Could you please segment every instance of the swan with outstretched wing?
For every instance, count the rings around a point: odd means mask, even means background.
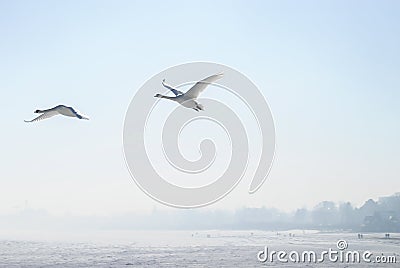
[[[196,101],[198,97],[207,87],[209,85],[223,77],[223,73],[218,73],[199,81],[194,85],[185,93],[184,93],[165,83],[165,78],[162,82],[162,85],[170,90],[175,94],[175,97],[171,97],[159,94],[156,94],[154,97],[167,99],[178,102],[178,103],[187,108],[193,109],[197,111],[204,110],[204,106]]]
[[[82,119],[89,120],[89,118],[81,114],[71,107],[70,107],[63,105],[59,105],[52,108],[44,110],[35,110],[34,113],[42,114],[37,117],[31,120],[23,120],[26,122],[35,122],[43,120],[52,117],[56,115],[62,115],[70,117],[75,117],[79,119]]]

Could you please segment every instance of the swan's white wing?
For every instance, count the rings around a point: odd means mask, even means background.
[[[23,120],[26,122],[35,122],[43,120],[49,118],[58,114],[60,114],[57,111],[53,110],[51,111],[49,111],[44,113],[37,117],[33,119],[28,121],[29,120]]]
[[[73,109],[72,109],[75,114],[77,118],[82,119],[89,120],[89,118],[85,115],[84,115],[80,112]]]
[[[89,120],[89,118],[88,117],[83,115],[83,114],[71,107],[68,107],[68,108],[77,118],[82,119]]]
[[[223,73],[219,73],[206,78],[198,82],[191,88],[185,93],[185,97],[186,96],[193,99],[197,98],[202,91],[210,84],[214,82],[223,77]]]
[[[174,93],[176,96],[184,94],[184,93],[167,84],[165,82],[165,78],[162,82],[162,85]]]
[[[80,115],[75,109],[71,107],[67,107],[67,109],[69,109],[72,114],[79,118],[80,116]]]

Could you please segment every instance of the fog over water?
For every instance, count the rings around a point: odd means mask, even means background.
[[[360,232],[400,232],[400,193],[380,198],[376,200],[369,199],[361,207],[356,207],[348,202],[339,204],[329,201],[321,202],[311,209],[300,208],[291,212],[286,212],[273,208],[243,208],[232,211],[226,210],[191,209],[187,210],[172,209],[155,210],[149,213],[128,213],[109,216],[79,216],[73,215],[55,216],[43,210],[38,210],[27,207],[23,209],[18,213],[0,216],[0,227],[4,229],[39,230],[142,230],[199,230],[210,229],[243,230],[255,229],[264,230],[313,229],[324,231],[331,231],[340,230]]]

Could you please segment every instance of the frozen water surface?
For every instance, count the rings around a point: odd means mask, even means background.
[[[369,233],[364,235],[364,239],[358,239],[357,233],[324,233],[313,231],[301,231],[297,230],[281,232],[249,231],[219,231],[215,230],[203,231],[112,231],[75,234],[61,233],[49,233],[45,235],[41,233],[0,233],[0,267],[400,267],[400,234],[391,234],[391,239],[385,239],[383,234]],[[336,242],[343,238],[348,244],[347,250],[370,251],[375,255],[396,256],[397,264],[358,263],[332,263],[327,259],[322,263],[281,263],[277,261],[262,263],[257,259],[257,253],[267,246],[269,250],[280,251],[308,251],[312,250],[319,253],[330,248],[337,250]]]

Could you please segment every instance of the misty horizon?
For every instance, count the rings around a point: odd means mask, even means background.
[[[5,215],[0,215],[0,228],[38,229],[57,230],[72,229],[83,230],[88,229],[111,230],[177,230],[232,229],[243,230],[250,229],[273,230],[307,229],[324,230],[372,231],[381,232],[400,232],[400,193],[396,193],[390,196],[381,197],[376,200],[370,199],[366,200],[362,206],[357,207],[348,202],[321,201],[311,209],[299,208],[290,212],[285,212],[278,209],[265,207],[257,208],[245,207],[234,210],[225,210],[189,209],[185,210],[175,209],[156,209],[148,213],[139,213],[135,212],[112,215],[90,215],[82,216],[69,214],[61,216],[53,215],[45,210],[26,207],[16,213]]]

